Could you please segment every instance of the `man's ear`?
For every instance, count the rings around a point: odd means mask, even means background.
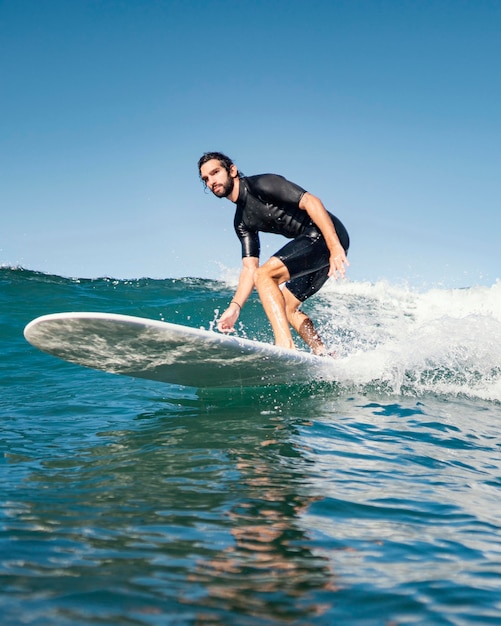
[[[238,176],[238,171],[237,167],[233,164],[232,164],[229,171],[230,177],[235,178],[239,177]]]

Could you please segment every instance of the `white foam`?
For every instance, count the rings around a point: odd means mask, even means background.
[[[501,282],[488,287],[474,287],[467,289],[432,289],[426,292],[419,292],[381,282],[374,284],[331,281],[318,299],[309,301],[313,317],[321,320],[322,332],[342,358],[340,363],[344,379],[358,385],[374,385],[392,392],[417,394],[426,392],[462,394],[472,397],[501,401]]]

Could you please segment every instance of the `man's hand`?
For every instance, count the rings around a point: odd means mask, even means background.
[[[345,267],[350,266],[348,261],[344,250],[340,243],[331,251],[330,262],[329,276],[337,279],[338,277],[345,278]]]
[[[224,312],[219,319],[217,323],[217,327],[220,332],[227,333],[235,332],[234,325],[239,317],[240,311],[239,306],[235,303],[231,303],[230,305]]]

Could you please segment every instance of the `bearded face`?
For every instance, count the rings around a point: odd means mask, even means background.
[[[226,175],[226,180],[219,181],[213,185],[211,189],[212,193],[218,197],[222,198],[226,198],[230,195],[234,188],[234,179],[229,176],[225,169],[224,171]]]
[[[219,161],[215,159],[213,159],[202,165],[200,172],[202,180],[215,196],[222,198],[230,197],[235,185],[235,180]]]

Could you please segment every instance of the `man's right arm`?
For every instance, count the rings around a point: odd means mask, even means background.
[[[233,298],[228,307],[221,316],[218,321],[217,325],[219,332],[230,332],[234,331],[234,325],[238,318],[242,308],[252,292],[254,287],[254,273],[260,263],[258,257],[244,257],[242,261],[242,268],[240,274],[238,286]]]

